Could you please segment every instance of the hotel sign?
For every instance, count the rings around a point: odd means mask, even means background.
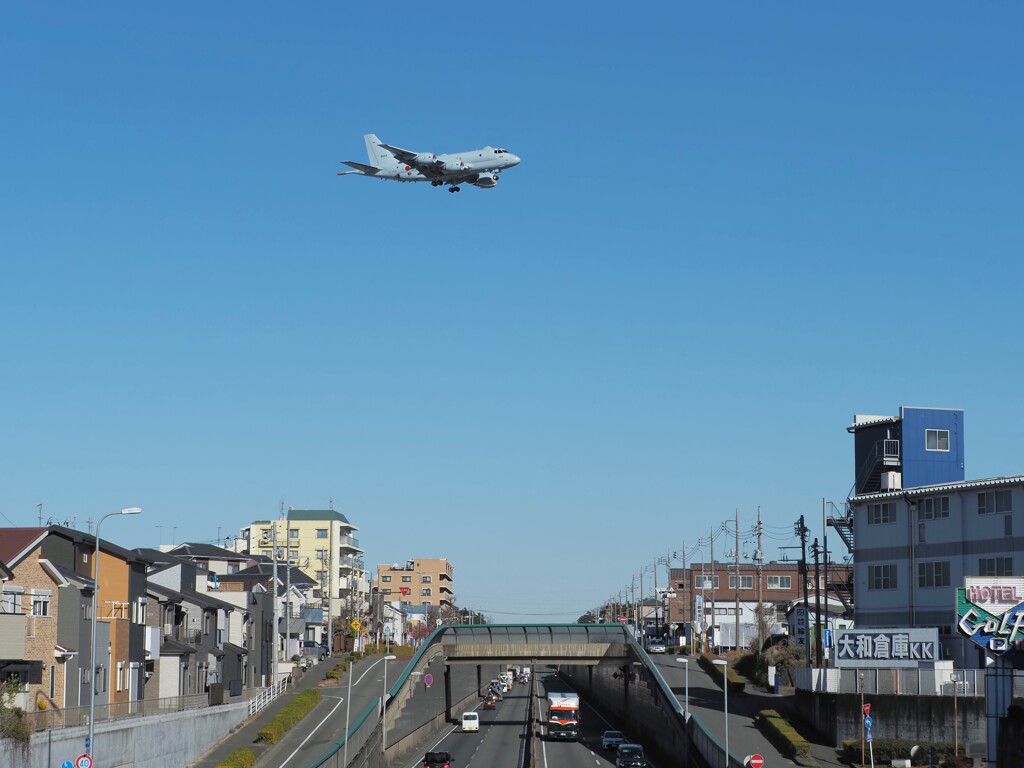
[[[895,629],[834,629],[833,640],[836,667],[917,667],[922,662],[933,662],[939,659],[938,628],[899,628]]]
[[[1024,668],[1024,578],[967,578],[964,588],[957,588],[957,626],[959,632],[984,649],[992,656],[1003,659],[1018,668]]]

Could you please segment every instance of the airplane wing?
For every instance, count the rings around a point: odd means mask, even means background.
[[[383,143],[378,146],[380,146],[392,154],[400,161],[409,164],[413,164],[418,154],[407,150]]]
[[[352,161],[342,161],[342,163],[356,170],[339,172],[338,175],[360,174],[361,175],[376,175],[380,169],[372,166]]]

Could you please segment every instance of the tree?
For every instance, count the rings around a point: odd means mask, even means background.
[[[597,619],[593,611],[588,611],[577,619],[577,623],[584,624],[588,624],[597,623]]]

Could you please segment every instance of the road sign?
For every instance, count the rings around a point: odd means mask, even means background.
[[[362,626],[360,621],[358,619],[354,619],[350,625],[351,629],[358,632]]]
[[[84,754],[78,757],[75,762],[75,768],[92,768],[93,765],[93,761],[90,755]]]
[[[403,596],[407,596],[410,593],[411,589],[410,587],[400,587],[400,592]]]
[[[867,704],[863,704],[863,713],[865,717],[866,717],[870,715],[871,704],[869,703],[865,703]]]
[[[866,742],[870,744],[871,742],[872,744],[872,733],[869,728],[866,734]]]
[[[749,764],[750,768],[763,768],[764,764],[764,757],[760,754],[755,754],[748,757]]]
[[[430,672],[424,675],[423,679],[425,686],[429,688],[433,682],[433,676]]]
[[[873,723],[873,719],[869,716],[865,716],[864,721],[865,728],[870,732]]]
[[[62,763],[61,768],[74,768],[73,764],[68,760],[67,760]]]
[[[385,625],[382,631],[386,634],[390,634],[392,633],[392,629],[390,625]]]
[[[832,648],[832,629],[825,629],[823,634],[824,636],[824,648]]]

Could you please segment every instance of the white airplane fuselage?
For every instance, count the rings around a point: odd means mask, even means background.
[[[338,175],[361,175],[403,182],[429,182],[435,186],[448,185],[453,192],[458,191],[460,183],[468,183],[483,188],[492,188],[497,185],[499,173],[520,163],[520,158],[504,149],[491,147],[449,154],[418,153],[383,143],[373,134],[364,135],[370,165],[350,161],[343,162],[355,170],[342,172]]]

